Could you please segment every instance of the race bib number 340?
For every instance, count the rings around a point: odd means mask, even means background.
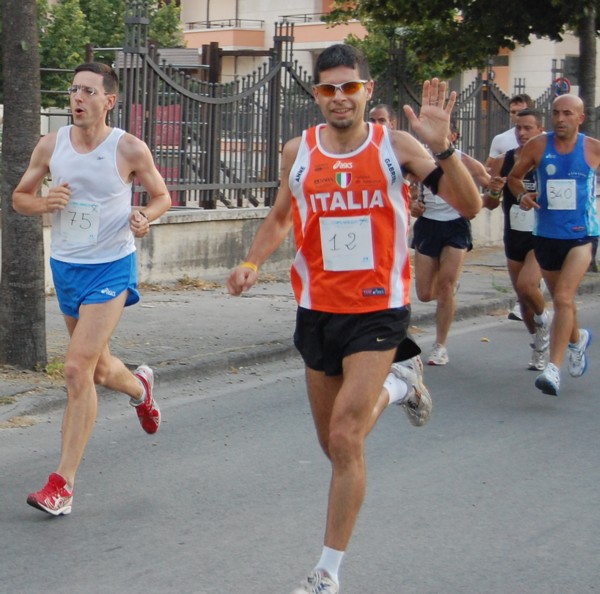
[[[61,235],[68,243],[93,245],[97,243],[98,237],[100,210],[100,205],[93,203],[71,200],[66,207],[61,213]]]
[[[338,271],[369,270],[374,268],[373,242],[371,220],[370,216],[358,216],[354,217],[320,217],[320,224],[321,240],[324,269],[328,271]]]
[[[576,210],[576,200],[577,192],[575,180],[561,179],[552,179],[547,181],[546,187],[548,203],[548,209],[553,210]]]

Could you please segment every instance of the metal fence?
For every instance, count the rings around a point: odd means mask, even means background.
[[[272,204],[279,184],[279,162],[281,150],[286,141],[323,119],[311,94],[310,74],[299,67],[293,56],[293,23],[287,21],[277,25],[272,47],[263,66],[250,75],[226,84],[214,82],[219,76],[210,70],[219,62],[218,49],[211,44],[201,76],[196,77],[161,60],[160,51],[148,45],[148,3],[135,1],[127,3],[125,46],[114,57],[122,86],[118,105],[111,117],[111,124],[121,127],[146,141],[172,194],[175,207],[212,209],[249,207]],[[481,161],[485,161],[492,137],[510,127],[508,96],[487,77],[480,75],[459,94],[454,112],[460,131],[459,148]],[[388,103],[397,109],[401,128],[409,129],[401,106],[407,104],[418,110],[421,93],[405,79],[402,48],[391,48],[388,70],[377,79],[371,104]],[[555,89],[551,86],[535,103],[536,108],[548,116]],[[135,186],[134,203],[143,204],[145,199],[142,188]]]

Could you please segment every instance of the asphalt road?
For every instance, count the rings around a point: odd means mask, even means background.
[[[65,593],[288,594],[319,557],[330,469],[316,445],[299,359],[292,360],[247,368],[225,375],[158,385],[164,422],[157,436],[145,436],[122,396],[103,393],[98,421],[78,476],[72,515],[55,519],[26,505],[26,493],[41,487],[58,460],[60,413],[50,413],[33,427],[1,430],[0,593]],[[399,407],[388,409],[367,441],[368,494],[342,568],[342,594],[580,594],[599,591],[600,495],[598,362],[600,349],[592,342],[589,371],[582,378],[572,379],[564,371],[561,397],[544,396],[532,386],[536,373],[525,369],[529,354],[525,329],[518,323],[490,316],[456,323],[449,342],[450,366],[426,369],[426,380],[435,400],[432,420],[425,428],[412,428]],[[580,306],[580,322],[600,336],[600,299],[589,296]],[[418,337],[425,350],[431,342],[431,329],[425,327]]]

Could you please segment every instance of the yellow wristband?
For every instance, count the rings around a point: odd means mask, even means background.
[[[248,268],[255,272],[256,273],[258,273],[258,269],[257,265],[251,262],[245,261],[240,264],[240,267]]]
[[[489,197],[495,200],[499,200],[501,196],[501,192],[499,191],[488,191],[488,193]]]

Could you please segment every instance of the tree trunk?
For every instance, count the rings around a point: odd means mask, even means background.
[[[594,134],[596,119],[595,98],[596,76],[596,29],[595,25],[597,16],[595,0],[588,0],[587,15],[580,19],[578,26],[579,40],[579,51],[580,55],[579,68],[580,97],[584,101],[586,117],[581,130],[590,136]]]
[[[1,202],[2,230],[2,262],[0,280],[0,363],[31,369],[45,367],[47,361],[46,344],[43,234],[42,217],[25,217],[17,214],[12,207],[12,192],[26,169],[32,152],[40,136],[40,76],[36,8],[36,0],[2,0],[3,48],[3,64],[4,84],[4,116],[2,158]]]

